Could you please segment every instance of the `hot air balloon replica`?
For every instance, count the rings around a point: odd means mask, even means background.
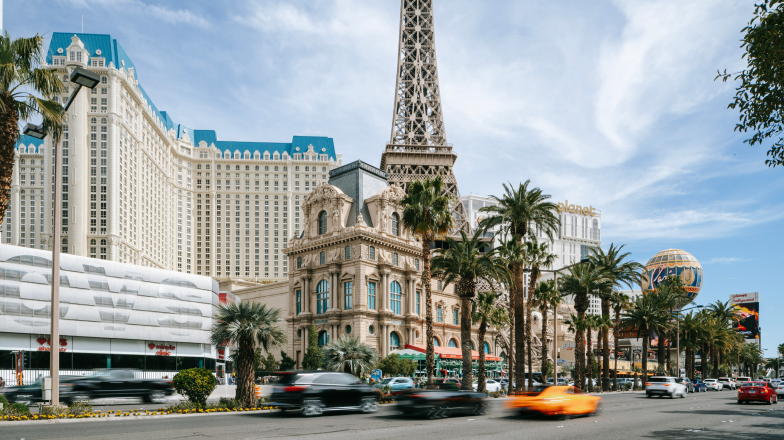
[[[703,281],[703,270],[698,260],[688,252],[678,249],[669,249],[659,252],[646,263],[645,268],[641,283],[641,287],[643,291],[656,289],[661,282],[668,277],[673,276],[679,276],[687,291],[690,301],[694,301],[701,289]]]

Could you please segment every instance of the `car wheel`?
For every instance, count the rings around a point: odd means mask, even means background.
[[[483,415],[487,413],[486,405],[485,404],[480,402],[481,403],[477,403],[473,410],[473,415],[480,416],[478,415]]]
[[[737,404],[743,404],[744,403],[742,399],[741,401],[740,398],[737,402],[739,403]]]
[[[377,412],[378,408],[375,398],[363,398],[360,403],[360,410],[364,413],[372,413]]]
[[[88,394],[78,394],[71,397],[70,396],[69,402],[71,403],[80,402],[89,402],[90,400],[90,395]]]
[[[144,399],[146,402],[157,403],[161,403],[165,402],[165,394],[163,391],[157,390],[158,391],[153,391],[148,394]]]
[[[773,404],[777,404],[778,398],[777,400],[777,395],[773,402]]]
[[[447,412],[446,408],[439,406],[438,407],[434,407],[429,410],[428,414],[428,418],[433,419],[437,419],[446,418],[447,416]]]
[[[311,399],[303,402],[302,409],[302,414],[308,417],[321,415],[323,412],[323,402],[319,399]]]
[[[681,394],[681,398],[686,398],[687,394],[687,391],[685,391]]]
[[[773,401],[773,396],[770,396],[767,402],[766,401],[767,405],[772,405]]]

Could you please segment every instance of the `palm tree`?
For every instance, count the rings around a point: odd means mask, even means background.
[[[545,242],[539,244],[534,235],[533,239],[524,243],[525,248],[524,257],[525,263],[529,271],[529,281],[525,323],[525,333],[527,349],[528,367],[529,375],[527,384],[532,386],[533,382],[532,353],[532,312],[537,279],[540,273],[540,268],[546,268],[552,266],[556,260],[557,256],[549,252],[549,245]],[[541,341],[543,347],[546,340]],[[546,320],[543,324],[544,329],[546,326]],[[543,362],[546,359],[542,357]]]
[[[613,390],[618,392],[617,381],[617,377],[618,365],[617,367],[618,355],[617,351],[619,344],[619,338],[621,329],[620,322],[623,312],[628,309],[631,303],[630,297],[623,293],[615,290],[610,298],[610,303],[613,309],[615,319],[613,335],[614,339],[614,345],[616,352],[614,358],[615,358],[614,367]]]
[[[509,320],[506,309],[501,305],[497,304],[497,293],[492,292],[479,292],[476,297],[472,302],[471,320],[474,322],[479,322],[478,336],[479,342],[479,359],[477,379],[478,381],[478,392],[482,393],[486,392],[486,383],[485,352],[484,348],[486,332],[488,325],[500,329],[507,325]]]
[[[510,282],[506,283],[509,293],[508,305],[510,320],[508,344],[509,344],[508,355],[508,368],[510,379],[508,383],[508,394],[512,395],[515,383],[523,384],[524,379],[522,373],[515,369],[517,347],[515,334],[518,327],[523,328],[523,324],[522,320],[517,323],[516,304],[519,298],[522,302],[521,295],[516,294],[518,286],[522,286],[522,282],[518,285],[517,281],[514,277],[514,268],[524,264],[524,248],[522,243],[518,243],[513,240],[505,240],[501,239],[500,244],[497,248],[499,256],[504,262],[508,270],[513,276]],[[520,373],[519,377],[512,372]]]
[[[539,188],[529,189],[530,179],[515,188],[510,184],[503,184],[504,192],[502,197],[490,196],[498,205],[484,207],[479,210],[489,215],[481,222],[480,226],[487,229],[497,226],[501,226],[501,234],[510,236],[511,241],[521,245],[531,226],[544,233],[552,242],[554,232],[558,230],[560,224],[560,220],[557,214],[557,204],[547,201],[552,196],[543,194]],[[515,288],[513,290],[515,297],[514,302],[514,320],[513,324],[515,335],[515,378],[520,385],[524,382],[524,330],[523,265],[514,261],[512,269]]]
[[[648,372],[647,365],[649,343],[652,329],[663,327],[669,322],[669,315],[663,313],[655,297],[649,291],[635,299],[630,308],[624,315],[622,322],[626,325],[637,329],[637,337],[643,339],[642,354],[642,383],[645,384]]]
[[[560,293],[556,288],[555,280],[547,280],[539,283],[533,295],[534,305],[539,309],[542,314],[542,334],[541,339],[542,343],[541,354],[542,364],[541,368],[543,380],[543,384],[547,382],[549,372],[547,334],[548,322],[548,313],[551,308],[556,311],[556,319],[553,326],[557,325],[557,308],[562,303],[563,299]],[[554,355],[554,370],[557,370],[557,360]],[[556,371],[554,371],[554,377],[556,377]]]
[[[241,302],[221,305],[218,310],[215,318],[215,322],[211,330],[211,343],[215,346],[231,345],[238,348],[237,388],[235,398],[246,407],[255,406],[254,372],[254,352],[255,346],[259,346],[266,352],[273,348],[282,347],[286,342],[286,334],[279,324],[281,322],[280,309],[269,308],[264,304],[248,302]]]
[[[591,264],[579,264],[569,268],[569,273],[559,278],[560,285],[559,290],[565,294],[570,294],[574,296],[574,304],[579,320],[583,320],[589,305],[589,295],[607,288],[610,281],[605,275],[603,270]],[[585,383],[584,379],[585,371],[585,338],[584,329],[577,327],[575,335],[575,355],[576,361],[575,372],[580,381],[575,381],[575,386],[584,389]]]
[[[699,318],[692,310],[686,314],[681,315],[679,318],[680,337],[685,353],[686,363],[685,367],[688,377],[694,378],[695,366],[695,353],[699,347],[700,335],[701,327]]]
[[[432,308],[430,260],[430,244],[437,236],[445,234],[450,231],[453,225],[453,220],[450,207],[451,203],[451,197],[444,193],[444,183],[441,175],[434,178],[428,178],[422,181],[417,180],[410,182],[406,197],[401,201],[404,208],[402,221],[405,228],[409,230],[419,238],[422,249],[421,257],[423,261],[422,283],[425,289],[426,329],[426,365],[428,386],[433,385],[434,353],[433,338],[434,340]]]
[[[48,132],[58,137],[62,130],[62,123],[65,117],[62,106],[51,98],[63,92],[64,86],[58,77],[56,70],[42,68],[43,56],[43,37],[39,35],[29,38],[19,38],[12,41],[9,35],[6,31],[0,38],[0,223],[2,223],[9,203],[16,142],[19,138],[19,123],[40,115]]]
[[[679,277],[669,277],[657,286],[656,290],[648,293],[655,301],[662,312],[672,317],[672,311],[680,308],[689,301],[684,288]],[[660,326],[653,329],[658,336],[657,354],[658,360],[658,374],[666,374],[665,362],[665,356],[669,358],[669,348],[667,347],[668,337],[668,332],[673,326],[671,321],[667,321]]]
[[[627,252],[622,254],[623,245],[617,247],[612,243],[606,252],[597,246],[589,257],[590,263],[604,270],[605,274],[611,282],[609,288],[600,292],[602,318],[609,319],[610,315],[610,303],[615,291],[620,289],[623,284],[630,288],[634,285],[639,284],[644,267],[640,263],[626,260],[631,254]],[[609,371],[609,328],[604,328],[602,332],[602,356],[603,360],[602,369],[602,391],[609,391],[610,386]]]
[[[379,355],[377,351],[369,345],[360,341],[359,337],[344,334],[326,346],[323,350],[326,366],[329,370],[348,372],[360,377],[370,372],[378,361]]]
[[[579,343],[585,345],[584,335],[589,325],[588,318],[585,314],[581,317],[571,313],[570,318],[564,319],[564,324],[567,325],[569,332],[575,334],[575,364],[572,375],[574,386],[584,391],[586,385],[585,364],[585,350],[584,348],[578,352],[577,347],[577,335],[583,335],[583,340]]]
[[[613,327],[612,321],[607,317],[600,315],[594,315],[594,328],[599,332],[597,335],[598,352],[605,353],[606,346],[601,336],[605,332]],[[609,391],[609,383],[607,389],[606,391]],[[609,353],[607,350],[607,355],[609,358]],[[605,391],[603,387],[601,391]]]
[[[471,390],[473,379],[471,340],[471,302],[476,293],[476,283],[480,280],[484,280],[492,285],[495,280],[508,278],[508,272],[503,260],[496,257],[496,250],[492,249],[482,252],[489,246],[481,241],[485,231],[479,227],[470,239],[464,231],[460,231],[461,238],[459,242],[451,237],[446,237],[446,248],[437,249],[432,259],[432,273],[441,279],[445,285],[456,283],[456,292],[461,300],[461,341],[463,370],[462,385],[462,390]]]
[[[584,318],[585,324],[584,324],[587,335],[587,359],[586,363],[587,365],[586,369],[587,373],[587,388],[588,392],[594,392],[593,380],[594,364],[593,342],[592,335],[592,331],[597,328],[597,315],[593,314],[587,314]]]

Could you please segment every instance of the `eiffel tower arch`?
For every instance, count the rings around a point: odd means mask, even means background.
[[[396,86],[391,138],[382,155],[380,168],[388,173],[389,182],[406,190],[409,182],[442,175],[445,185],[445,190],[453,199],[452,211],[454,219],[455,229],[469,230],[453,168],[457,157],[451,144],[447,143],[442,111],[437,69],[432,0],[401,0],[401,11]]]

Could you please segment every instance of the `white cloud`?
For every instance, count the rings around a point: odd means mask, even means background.
[[[736,257],[715,257],[710,260],[702,264],[726,264],[740,262],[744,261],[748,261],[748,260]]]
[[[117,13],[119,10],[135,12],[150,17],[156,18],[172,24],[180,24],[180,23],[192,25],[202,28],[206,28],[211,25],[206,19],[185,8],[176,9],[172,9],[162,6],[149,4],[139,0],[61,0],[76,7],[87,8],[102,7]]]

